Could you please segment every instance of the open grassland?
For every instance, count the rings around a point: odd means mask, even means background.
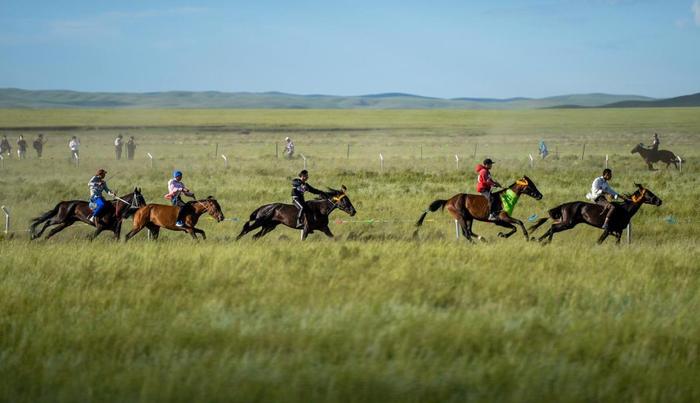
[[[697,162],[700,157],[700,111],[696,109],[627,110],[485,111],[32,111],[0,110],[0,134],[32,138],[41,131],[48,137],[44,159],[6,160],[0,171],[0,204],[12,208],[12,233],[0,239],[0,401],[272,401],[698,401],[700,397],[700,282],[697,201],[700,197]],[[413,223],[432,200],[474,189],[473,163],[488,156],[496,160],[495,177],[505,184],[526,173],[545,196],[541,202],[523,196],[513,215],[524,220],[562,202],[582,199],[608,154],[614,174],[613,187],[630,193],[635,182],[643,183],[664,201],[662,207],[644,206],[633,222],[633,244],[593,246],[600,231],[582,227],[557,235],[549,247],[525,242],[520,232],[507,240],[496,238],[496,228],[479,222],[474,230],[489,241],[473,245],[454,239],[454,225],[445,213],[432,213],[416,239]],[[123,194],[140,185],[148,202],[163,203],[166,182],[173,168],[185,171],[184,181],[201,196],[216,195],[228,221],[201,221],[210,239],[196,243],[183,234],[162,233],[159,242],[148,242],[144,232],[128,244],[116,243],[106,233],[90,244],[86,239],[90,228],[79,223],[48,241],[27,241],[28,220],[62,200],[86,198],[89,176],[100,166],[110,171],[110,185]],[[336,241],[315,233],[302,245],[298,232],[281,227],[260,241],[233,241],[247,215],[261,203],[289,200],[289,180],[303,167],[302,159],[281,159],[282,138],[292,136],[311,171],[312,185],[347,186],[358,216],[334,212]],[[661,133],[662,145],[684,157],[683,171],[646,171],[640,156],[628,153],[635,143],[647,142],[654,131]],[[114,161],[111,143],[119,132],[136,136],[138,145],[135,161]],[[80,167],[69,162],[67,143],[72,134],[82,139]],[[535,156],[539,139],[546,140],[553,155],[530,168],[528,154]],[[386,158],[380,171],[379,152]],[[146,151],[155,157],[152,169]],[[229,157],[227,169],[220,153]]]

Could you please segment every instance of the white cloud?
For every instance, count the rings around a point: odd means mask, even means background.
[[[692,5],[691,8],[692,11],[694,16],[694,20],[696,25],[700,26],[700,0],[695,0]]]

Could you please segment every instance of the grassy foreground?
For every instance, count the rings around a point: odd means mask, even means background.
[[[0,127],[43,127],[49,141],[43,159],[7,160],[0,170],[0,203],[12,209],[12,233],[0,236],[0,401],[473,401],[700,401],[700,319],[699,218],[694,201],[700,199],[700,113],[692,109],[675,110],[478,112],[410,111],[271,111],[268,120],[262,111],[149,111],[0,111]],[[613,187],[629,193],[639,181],[664,200],[662,207],[644,206],[634,220],[633,244],[594,246],[599,231],[584,226],[557,236],[549,247],[524,242],[520,232],[506,240],[496,238],[497,228],[479,223],[474,230],[489,240],[475,245],[454,239],[454,225],[445,213],[432,214],[415,239],[413,223],[432,200],[474,189],[473,163],[487,156],[496,159],[495,177],[505,184],[526,173],[546,196],[540,203],[524,196],[514,214],[524,221],[563,201],[580,200],[602,168],[606,154],[614,171]],[[27,222],[61,200],[86,198],[86,182],[99,166],[110,171],[110,185],[123,194],[140,185],[148,202],[164,203],[165,184],[174,167],[185,171],[185,182],[201,196],[216,195],[229,221],[217,224],[205,218],[201,225],[210,239],[196,243],[179,233],[162,233],[159,242],[148,242],[143,233],[127,244],[115,243],[106,233],[90,244],[88,226],[76,225],[50,240],[27,241]],[[335,241],[315,233],[302,245],[297,232],[282,227],[260,241],[232,242],[247,214],[262,203],[289,200],[289,183],[304,161],[276,159],[274,146],[288,134],[296,140],[298,152],[307,155],[314,186],[347,186],[358,216],[333,213]],[[663,145],[687,159],[682,171],[646,171],[639,156],[628,151],[658,129]],[[138,137],[137,159],[114,161],[111,142],[118,132]],[[83,142],[79,167],[67,161],[67,140],[75,133]],[[542,137],[560,157],[528,163]],[[2,130],[12,138],[21,133],[31,140],[40,129]],[[95,121],[127,127],[95,128]],[[380,170],[378,154],[385,156],[384,170]],[[144,153],[156,156],[152,168]],[[229,167],[215,151],[229,156]],[[182,125],[164,128],[162,122]]]
[[[63,244],[43,245],[40,254],[27,242],[15,241],[2,245],[4,268],[0,274],[2,313],[0,317],[0,394],[5,400],[180,401],[336,401],[697,401],[698,397],[700,326],[696,315],[700,309],[697,242],[691,241],[660,249],[633,247],[622,255],[616,247],[576,248],[571,252],[514,242],[473,248],[459,247],[450,241],[423,245],[405,241],[313,243],[303,245],[265,241],[259,244],[206,243],[191,249],[179,241],[126,247],[105,241],[85,246],[101,253],[69,253]]]

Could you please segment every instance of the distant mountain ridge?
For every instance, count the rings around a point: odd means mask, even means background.
[[[542,98],[513,97],[504,99],[467,97],[447,99],[396,92],[350,96],[341,96],[317,94],[303,95],[278,92],[267,92],[171,91],[138,93],[116,92],[84,92],[65,90],[27,90],[12,88],[0,89],[0,108],[28,108],[32,109],[49,108],[165,108],[202,109],[216,108],[263,109],[529,109],[552,108],[609,107],[636,107],[641,104],[646,107],[665,106],[700,106],[700,94],[668,99],[657,99],[636,95],[620,95],[599,93],[562,95]]]

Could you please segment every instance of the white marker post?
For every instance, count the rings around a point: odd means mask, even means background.
[[[629,246],[631,244],[632,236],[632,229],[631,222],[629,222],[626,229],[627,235],[627,242]]]
[[[307,158],[302,154],[299,155],[302,157],[303,161],[303,169],[307,169]]]
[[[534,160],[532,155],[530,154],[528,154],[530,163],[530,168],[534,168]]]
[[[224,167],[227,168],[228,168],[228,159],[226,155],[222,154],[221,157],[223,158],[224,162]]]
[[[678,163],[679,168],[679,172],[682,172],[682,158],[680,156],[676,156]]]
[[[459,169],[459,165],[460,159],[459,161],[459,156],[455,154],[456,168],[458,171]]]
[[[605,168],[608,169],[609,157],[606,153],[605,160]]]
[[[3,156],[1,154],[0,157],[0,162],[2,166],[3,169],[5,166],[5,160]]]
[[[382,153],[379,153],[380,165],[380,171],[383,172],[384,166],[384,158]]]
[[[2,206],[1,208],[5,216],[5,228],[4,232],[6,235],[9,234],[10,224],[10,210],[6,206]]]
[[[151,153],[149,153],[151,152],[147,153],[147,156],[150,160],[150,166],[152,169],[154,165],[153,164],[153,157]]]
[[[456,240],[459,240],[460,238],[460,230],[458,220],[454,220],[455,224],[455,228]]]

